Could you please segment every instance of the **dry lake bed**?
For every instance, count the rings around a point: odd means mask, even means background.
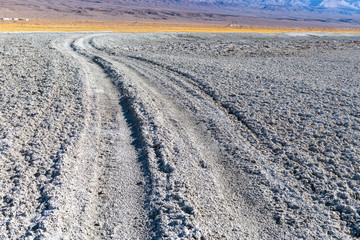
[[[99,33],[1,33],[0,41],[0,239],[354,239],[360,237],[360,36],[340,34],[200,34],[174,33],[132,34]]]

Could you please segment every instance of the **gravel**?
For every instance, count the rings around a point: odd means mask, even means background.
[[[83,99],[83,85],[79,79],[79,73],[72,58],[64,55],[54,49],[49,48],[52,38],[59,38],[59,35],[49,34],[45,35],[37,34],[0,34],[0,41],[0,129],[1,136],[0,147],[0,204],[1,208],[0,221],[0,239],[11,239],[34,238],[46,229],[42,221],[57,210],[55,204],[57,196],[56,192],[61,186],[66,163],[64,162],[71,151],[84,124],[82,118],[84,114]]]
[[[100,239],[127,238],[150,239],[352,239],[360,237],[360,69],[360,39],[359,35],[301,34],[207,34],[161,33],[155,34],[21,33],[0,35],[0,134],[0,180],[1,188],[0,239],[29,238],[52,239],[63,234],[71,239],[95,238]]]

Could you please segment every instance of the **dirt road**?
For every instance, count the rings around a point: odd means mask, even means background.
[[[358,44],[357,37],[302,36],[292,37],[284,35],[265,37],[261,35],[161,34],[54,34],[5,35],[0,37],[3,57],[0,78],[2,82],[1,126],[3,138],[1,147],[1,201],[0,237],[6,239],[278,239],[354,238],[359,235],[359,168],[359,125]],[[4,43],[11,38],[12,42],[9,50]]]
[[[133,127],[133,131],[137,138],[137,147],[144,155],[139,161],[143,161],[144,170],[143,174],[149,179],[146,185],[139,185],[148,190],[148,202],[144,202],[145,209],[150,215],[150,236],[157,238],[168,237],[172,238],[196,236],[200,238],[204,234],[217,238],[224,236],[235,238],[240,236],[257,238],[269,234],[269,224],[258,224],[265,219],[270,217],[259,213],[255,207],[249,211],[246,199],[241,193],[249,187],[245,184],[239,184],[249,182],[236,172],[230,171],[223,165],[224,160],[217,143],[211,139],[210,133],[199,126],[199,119],[194,118],[192,110],[185,112],[183,107],[179,102],[192,105],[202,111],[197,114],[209,117],[209,113],[213,115],[212,119],[219,125],[224,124],[226,128],[234,128],[234,124],[216,104],[199,90],[188,93],[193,87],[175,75],[176,82],[172,83],[162,76],[163,72],[154,68],[140,69],[127,58],[113,57],[92,47],[90,43],[94,36],[77,38],[71,45],[76,54],[86,58],[101,67],[108,80],[113,82],[113,90],[117,90],[122,96],[121,105],[127,112],[125,116]],[[157,79],[162,84],[167,84],[166,88],[161,88],[151,79]],[[128,193],[124,192],[125,201],[129,201]],[[209,225],[208,218],[213,219]],[[89,75],[94,75],[93,71],[94,67]]]

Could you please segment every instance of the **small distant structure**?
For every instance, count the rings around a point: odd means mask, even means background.
[[[235,24],[233,23],[231,24],[230,24],[226,27],[231,28],[243,28],[243,26],[236,23]]]
[[[0,18],[0,21],[29,21],[29,19],[27,18]]]

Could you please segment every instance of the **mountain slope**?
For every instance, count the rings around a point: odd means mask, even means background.
[[[152,1],[142,0],[75,0],[71,1],[47,0],[2,0],[0,3],[0,17],[26,17],[31,19],[60,20],[93,21],[110,21],[115,22],[122,21],[139,22],[137,21],[164,22],[186,22],[220,24],[239,23],[242,25],[261,25],[303,27],[360,27],[360,2],[353,0],[156,0]]]

